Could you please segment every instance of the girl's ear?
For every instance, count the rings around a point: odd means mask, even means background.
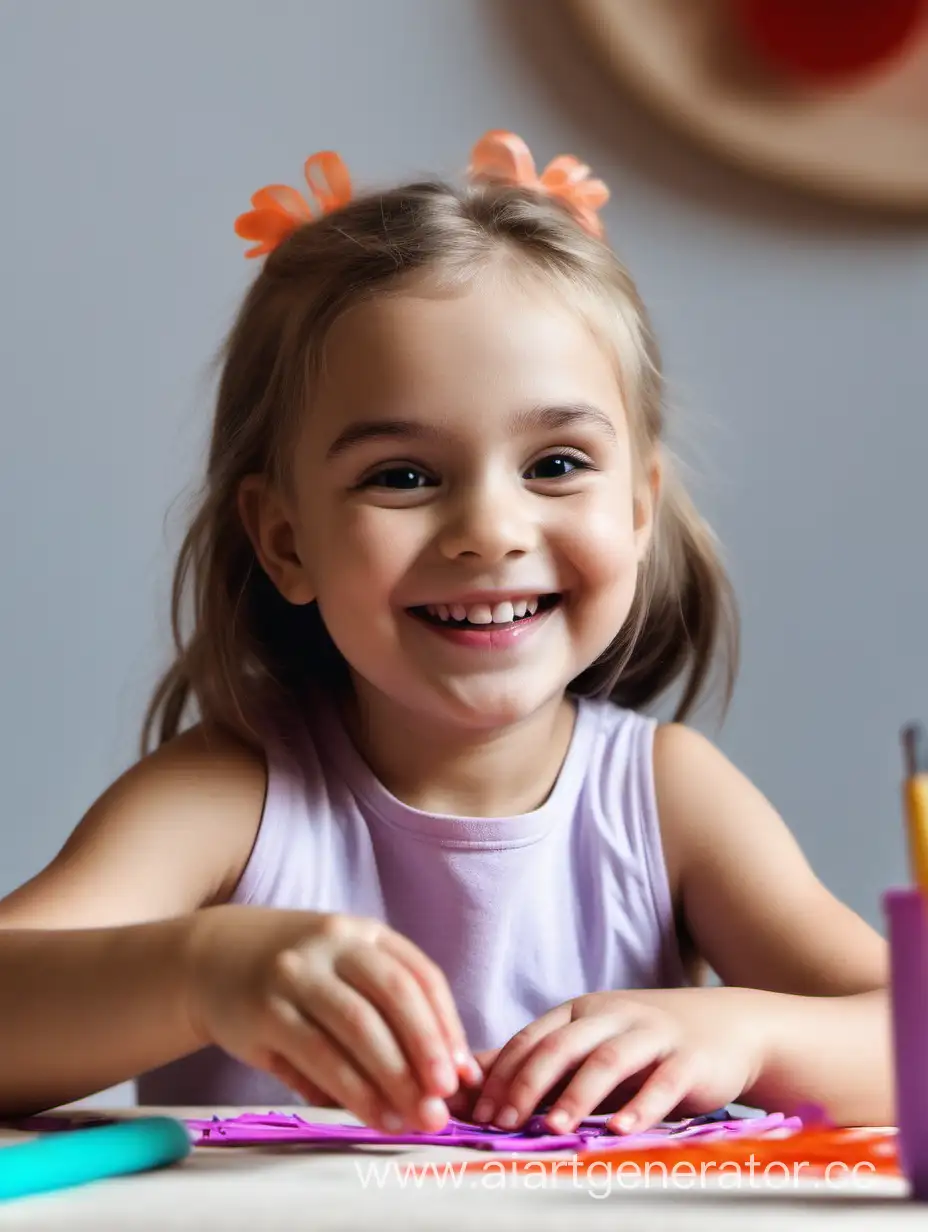
[[[635,534],[639,561],[643,560],[651,543],[661,490],[662,470],[659,456],[655,453],[638,481],[633,510]]]
[[[240,483],[237,495],[237,506],[240,518],[261,566],[283,597],[295,606],[311,603],[315,597],[306,566],[300,556],[295,519],[289,506],[275,486],[264,475],[247,475]]]

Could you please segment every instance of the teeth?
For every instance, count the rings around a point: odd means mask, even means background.
[[[444,622],[453,621],[462,622],[466,621],[474,625],[503,624],[510,623],[515,619],[533,615],[537,612],[539,603],[538,596],[527,600],[502,601],[492,606],[485,604],[463,605],[429,604],[425,606],[428,614]]]
[[[468,608],[466,615],[469,622],[473,624],[489,624],[493,622],[493,611],[489,605],[481,604],[477,604]]]

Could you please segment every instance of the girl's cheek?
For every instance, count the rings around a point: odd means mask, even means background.
[[[576,572],[580,581],[587,584],[609,584],[637,567],[637,549],[631,518],[627,519],[625,524],[612,513],[590,510],[559,537],[563,555]]]

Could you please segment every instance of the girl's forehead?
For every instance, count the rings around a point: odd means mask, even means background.
[[[319,410],[344,410],[392,401],[433,404],[437,397],[448,407],[494,396],[505,399],[610,402],[620,398],[613,359],[576,305],[539,282],[522,283],[512,278],[478,277],[450,293],[422,287],[373,297],[353,306],[331,327],[314,401]]]

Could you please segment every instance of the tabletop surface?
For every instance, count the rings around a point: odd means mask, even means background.
[[[530,1170],[520,1176],[505,1167],[511,1157],[463,1148],[397,1146],[330,1150],[273,1144],[256,1148],[196,1148],[182,1164],[156,1172],[105,1180],[61,1191],[0,1203],[0,1229],[56,1229],[130,1232],[135,1229],[207,1228],[211,1231],[313,1228],[320,1230],[392,1229],[491,1232],[529,1227],[536,1232],[582,1224],[584,1231],[656,1229],[782,1228],[784,1218],[792,1228],[870,1228],[876,1218],[925,1229],[928,1209],[908,1199],[908,1187],[899,1177],[877,1177],[865,1182],[755,1177],[717,1182],[686,1179],[671,1182],[605,1174],[586,1182],[570,1170],[568,1152],[556,1177]],[[137,1108],[92,1111],[117,1117],[159,1115],[203,1119],[268,1108]],[[302,1107],[277,1109],[317,1121],[352,1121],[345,1111]],[[430,1164],[430,1172],[416,1180],[405,1179],[403,1170],[411,1164]],[[0,1147],[27,1140],[27,1135],[0,1129]],[[481,1173],[461,1173],[460,1162],[492,1161]]]

